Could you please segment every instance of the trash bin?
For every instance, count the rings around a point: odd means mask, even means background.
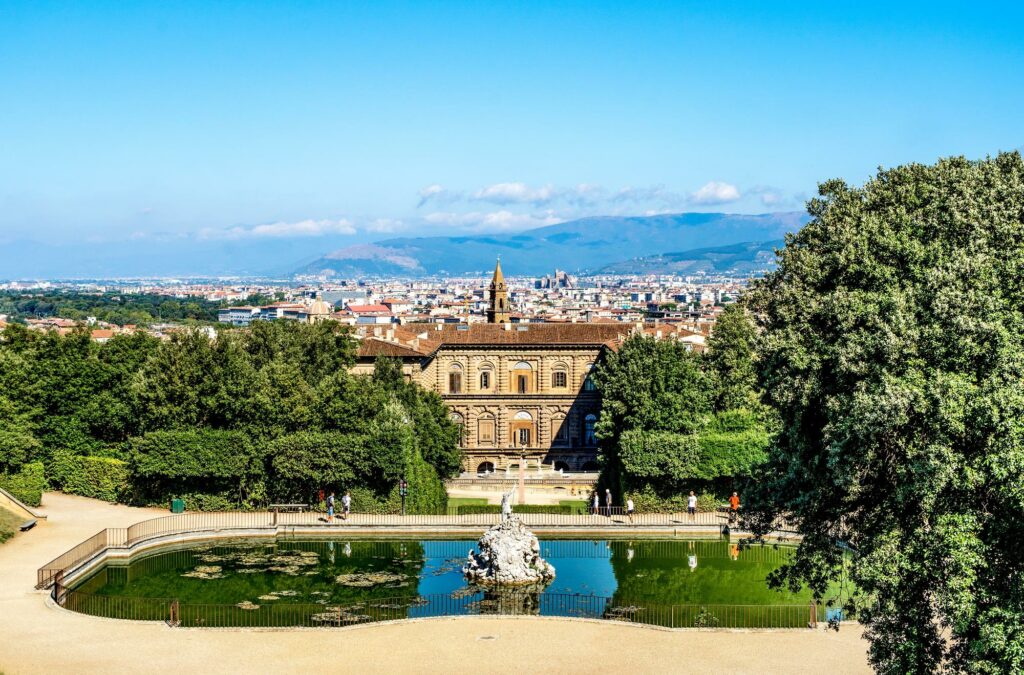
[[[171,512],[177,514],[183,513],[185,509],[185,505],[184,500],[179,498],[171,499]]]

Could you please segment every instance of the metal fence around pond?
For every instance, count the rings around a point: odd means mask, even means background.
[[[335,627],[407,619],[464,616],[539,616],[613,620],[670,628],[796,628],[814,626],[825,619],[825,606],[818,603],[779,605],[659,605],[590,595],[505,591],[420,595],[370,600],[342,605],[281,602],[259,604],[244,602],[233,605],[180,603],[177,599],[108,596],[55,587],[53,594],[56,602],[67,609],[89,615],[130,620],[164,621],[173,626],[194,627],[267,628],[302,627]]]
[[[131,547],[141,542],[170,535],[187,533],[243,531],[276,528],[309,528],[319,534],[329,530],[337,530],[338,534],[358,533],[361,528],[377,527],[430,528],[490,527],[500,522],[500,513],[482,513],[454,515],[410,515],[355,513],[328,519],[325,513],[313,511],[296,512],[274,511],[195,512],[169,516],[142,521],[127,528],[110,528],[103,530],[40,568],[37,575],[37,588],[48,588],[58,576],[72,571],[107,549]],[[536,529],[577,528],[581,530],[606,533],[620,527],[625,534],[630,528],[715,529],[724,532],[729,525],[729,515],[723,512],[673,513],[628,513],[621,507],[602,507],[577,514],[528,512],[515,514],[529,527]]]

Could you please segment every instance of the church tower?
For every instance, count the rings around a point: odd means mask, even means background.
[[[496,266],[489,288],[489,308],[487,314],[487,323],[505,323],[510,321],[506,284],[502,273],[499,256]]]

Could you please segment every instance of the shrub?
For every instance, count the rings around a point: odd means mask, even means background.
[[[232,498],[232,494],[183,493],[177,496],[184,500],[186,510],[201,511],[227,511],[237,509],[238,505]],[[155,504],[157,506],[170,507],[169,498],[168,502],[164,504]]]
[[[299,432],[279,437],[269,444],[270,466],[272,470],[275,499],[306,501],[314,499],[319,490],[339,492],[344,486],[355,484],[355,476],[352,465],[357,463],[365,443],[364,435],[333,432]]]
[[[564,515],[576,515],[588,512],[586,506],[582,504],[574,505],[563,504],[545,505],[530,504],[532,505],[513,505],[513,513],[526,514],[534,513]],[[460,505],[454,508],[457,515],[494,514],[500,513],[501,507],[496,504],[473,504],[469,505]]]
[[[492,504],[463,504],[455,507],[455,511],[457,515],[468,515],[491,514],[495,514],[500,513],[501,508],[500,505]]]
[[[112,458],[75,455],[65,451],[56,451],[50,464],[50,475],[65,493],[94,498],[110,502],[123,501],[129,492],[130,488],[128,466],[126,462]]]
[[[133,483],[143,494],[144,501],[159,502],[175,497],[190,496],[196,503],[192,507],[206,509],[198,504],[208,504],[217,509],[222,508],[222,504],[251,508],[266,497],[265,472],[262,460],[247,434],[239,431],[205,430],[193,431],[153,431],[131,439],[129,464]]]
[[[643,512],[682,512],[686,510],[689,490],[693,489],[697,495],[697,507],[700,512],[715,512],[726,502],[725,491],[716,484],[703,481],[694,481],[691,486],[679,490],[673,489],[664,493],[659,492],[651,484],[645,484],[629,490],[625,493],[625,498],[632,498],[637,510]]]
[[[724,504],[725,500],[714,494],[708,493],[699,493],[697,500],[697,505],[698,511],[705,512],[713,512],[718,510],[720,506]]]
[[[386,495],[378,495],[370,489],[365,487],[355,487],[350,489],[352,500],[352,511],[361,513],[378,514],[396,514],[400,512],[401,506],[400,498],[397,487]]]
[[[27,505],[32,506],[40,506],[42,494],[46,486],[44,467],[41,462],[33,462],[22,466],[18,473],[0,474],[0,487]]]

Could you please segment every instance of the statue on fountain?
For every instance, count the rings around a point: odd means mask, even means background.
[[[539,541],[511,511],[510,494],[505,494],[502,499],[501,522],[487,530],[479,540],[478,551],[470,551],[463,572],[470,582],[490,586],[509,586],[542,588],[555,578],[555,568],[540,556]]]

